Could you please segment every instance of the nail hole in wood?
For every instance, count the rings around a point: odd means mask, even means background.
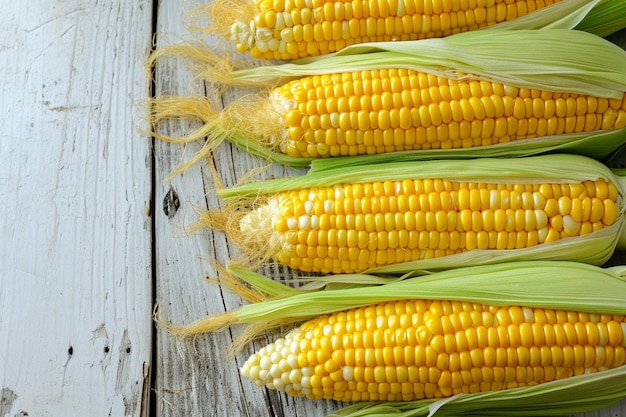
[[[171,186],[169,190],[165,196],[163,200],[163,211],[165,215],[169,218],[171,218],[175,215],[177,211],[180,206],[180,202],[177,194]]]

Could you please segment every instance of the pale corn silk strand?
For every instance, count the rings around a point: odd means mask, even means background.
[[[511,160],[486,158],[471,160],[400,162],[383,164],[313,168],[304,176],[249,183],[217,191],[228,202],[222,211],[203,211],[197,226],[223,230],[242,251],[242,261],[256,268],[272,258],[293,268],[309,272],[342,273],[366,271],[379,274],[400,274],[423,268],[435,269],[529,259],[570,260],[603,265],[618,245],[623,248],[624,213],[623,180],[604,165],[587,157],[563,154],[538,156]],[[415,206],[397,195],[414,180],[423,180],[427,187],[438,187],[414,197]],[[485,184],[476,190],[463,193],[442,188],[456,183]],[[362,205],[354,205],[349,195],[365,193],[368,189],[385,197],[367,197]],[[291,213],[286,191],[293,191],[305,201]],[[523,178],[524,187],[511,191],[488,190],[487,184],[499,184],[500,188],[517,183]],[[497,216],[507,219],[506,230],[499,232],[490,225]],[[330,190],[328,197],[321,198],[326,187]],[[509,206],[491,207],[500,201]],[[500,243],[499,238],[508,239],[508,243]],[[448,222],[443,228],[438,219]]]
[[[315,76],[319,79],[331,69],[363,78],[363,89],[371,88],[368,72],[359,72],[363,68],[392,73],[411,71],[423,72],[416,80],[452,79],[436,95],[448,96],[458,89],[463,98],[439,101],[431,87],[400,92],[381,91],[379,108],[374,94],[370,104],[358,111],[350,104],[365,99],[358,96],[325,98],[327,113],[319,107],[323,96],[298,103],[288,84],[270,93],[264,92],[246,97],[221,112],[213,111],[207,99],[199,97],[156,98],[152,102],[152,126],[165,117],[200,118],[205,125],[183,138],[162,137],[182,144],[207,136],[203,150],[176,171],[180,171],[209,153],[225,139],[252,153],[290,165],[305,166],[319,157],[330,156],[404,152],[403,157],[418,159],[438,157],[519,156],[562,149],[597,157],[605,157],[624,143],[626,74],[622,70],[626,64],[626,53],[606,40],[578,31],[547,30],[516,32],[506,31],[490,37],[484,32],[469,32],[444,38],[413,42],[385,43],[355,46],[333,56],[309,63],[255,68],[232,73],[236,82],[280,82],[286,78]],[[333,89],[342,86],[341,75],[332,75]],[[480,96],[465,96],[465,91],[478,92]],[[344,85],[353,89],[356,84],[346,81]]]
[[[524,306],[534,309],[545,309],[550,316],[552,309],[585,312],[575,315],[585,322],[588,317],[592,322],[601,317],[611,322],[610,326],[614,330],[612,343],[623,346],[618,349],[621,355],[624,343],[624,326],[614,321],[623,319],[626,309],[623,301],[626,289],[623,267],[603,268],[569,262],[537,262],[527,261],[497,265],[473,267],[429,273],[423,270],[418,277],[402,280],[393,280],[387,284],[318,291],[298,291],[288,287],[281,291],[281,285],[245,269],[231,268],[226,275],[232,274],[243,280],[254,288],[267,287],[272,294],[266,301],[245,306],[236,312],[228,313],[230,323],[293,322],[367,305],[409,299],[451,300],[473,304],[487,304],[499,306],[523,306],[518,312],[524,312]],[[426,416],[429,412],[435,415],[469,415],[476,410],[493,409],[493,415],[505,415],[528,412],[530,404],[543,406],[541,415],[560,415],[564,413],[588,411],[608,406],[624,396],[624,365],[615,369],[575,376],[531,386],[500,391],[457,395],[447,399],[383,403],[359,403],[339,411],[336,415],[393,415]],[[198,322],[193,332],[214,331],[216,322],[222,322],[218,316],[217,320],[206,319]],[[525,321],[526,313],[511,313],[511,317],[499,315],[498,320]],[[364,278],[372,281],[378,278],[359,275],[348,276],[346,282]],[[586,395],[579,397],[571,394],[584,389]],[[530,401],[509,401],[516,398]]]
[[[497,2],[490,6],[463,9],[462,4],[453,2],[447,5],[437,1],[415,4],[411,1],[330,3],[267,1],[261,2],[225,0],[199,6],[190,13],[191,29],[198,32],[200,38],[209,35],[216,35],[234,41],[239,52],[249,52],[255,58],[286,60],[331,53],[353,44],[387,41],[402,41],[447,36],[456,33],[491,27],[507,29],[535,29],[548,27],[572,29],[585,20],[586,16],[596,8],[608,2],[599,0],[589,1],[581,0],[551,1],[538,3],[519,1],[507,4]],[[590,30],[609,29],[589,25]],[[590,20],[594,23],[601,19],[591,16]]]

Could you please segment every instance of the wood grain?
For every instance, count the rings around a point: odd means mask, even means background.
[[[150,152],[148,139],[136,133],[141,121],[133,119],[132,105],[146,97],[147,79],[142,65],[152,43],[152,2],[144,0],[129,2],[84,0],[58,1],[34,0],[26,8],[22,2],[5,2],[0,18],[0,199],[2,206],[0,220],[0,383],[0,416],[146,416],[151,348],[151,299]]]

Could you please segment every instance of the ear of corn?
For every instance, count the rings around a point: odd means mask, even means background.
[[[298,77],[268,92],[243,98],[219,113],[213,112],[206,99],[190,97],[158,98],[151,101],[151,117],[153,126],[164,117],[200,117],[206,124],[188,137],[179,139],[180,144],[206,137],[205,147],[187,166],[209,153],[226,138],[247,151],[290,165],[305,166],[313,160],[329,157],[394,154],[402,151],[404,158],[463,158],[481,156],[519,156],[559,150],[584,154],[599,158],[607,156],[626,142],[626,52],[606,40],[580,31],[546,30],[538,31],[469,32],[442,39],[354,46],[334,56],[309,63],[256,68],[232,73],[237,81],[266,82],[291,77]],[[170,141],[177,140],[157,133],[156,137]]]
[[[506,307],[446,300],[395,300],[344,311],[311,320],[251,356],[241,369],[242,374],[258,385],[313,399],[330,399],[347,402],[370,401],[412,401],[421,399],[446,398],[455,395],[494,391],[529,386],[624,366],[626,362],[626,322],[623,315],[595,315],[584,312],[514,306]]]
[[[252,356],[241,371],[260,385],[283,390],[293,395],[353,401],[398,400],[380,405],[369,402],[348,407],[337,415],[387,415],[406,410],[410,416],[455,415],[493,409],[493,415],[528,412],[541,404],[541,416],[592,410],[609,405],[625,396],[626,306],[623,301],[626,294],[625,267],[601,268],[577,263],[554,262],[515,262],[498,265],[470,267],[437,272],[375,286],[293,293],[271,290],[274,297],[227,314],[226,325],[241,323],[282,324],[311,320]],[[218,330],[215,323],[225,324],[222,317],[211,316],[189,327],[173,329],[183,334]],[[266,278],[245,270],[232,267],[229,271],[255,287]],[[431,397],[449,397],[457,392],[467,394],[444,399],[418,400]],[[585,395],[572,395],[585,388]],[[361,376],[370,382],[357,383]]]
[[[493,1],[482,4],[435,0],[419,1],[326,1],[304,0],[242,1],[225,0],[197,7],[195,15],[207,21],[197,25],[207,27],[204,31],[231,38],[239,52],[249,51],[253,58],[287,60],[329,54],[354,44],[387,41],[404,41],[429,38],[439,38],[458,33],[489,27],[503,27],[509,29],[534,29],[546,27],[573,28],[595,7],[602,4],[601,0],[561,0],[538,1],[531,0]]]
[[[336,273],[368,272],[401,274],[415,269],[447,268],[467,265],[531,259],[574,260],[595,264],[606,262],[620,240],[624,225],[624,191],[621,179],[601,163],[586,157],[571,155],[545,155],[518,159],[489,159],[407,162],[366,165],[313,168],[304,176],[249,183],[218,191],[220,196],[229,200],[231,206],[221,212],[202,212],[198,226],[223,229],[253,263],[272,258],[289,267],[309,272]]]

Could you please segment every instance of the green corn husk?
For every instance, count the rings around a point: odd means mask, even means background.
[[[226,226],[215,221],[212,212],[202,213],[198,226],[220,228],[225,230],[234,243],[245,250],[254,261],[257,257],[262,262],[272,256],[263,248],[255,249],[252,235],[238,232],[241,219],[256,205],[268,200],[273,195],[285,191],[343,184],[388,181],[407,179],[442,179],[481,183],[510,183],[514,182],[535,183],[551,182],[558,183],[602,179],[612,181],[616,186],[620,195],[618,220],[610,226],[583,236],[561,239],[557,241],[526,248],[510,250],[476,249],[452,255],[376,267],[368,270],[369,274],[400,274],[419,269],[443,269],[463,266],[523,260],[568,260],[600,265],[608,260],[616,248],[626,248],[626,237],[624,231],[626,184],[620,175],[625,171],[613,171],[597,161],[583,156],[564,154],[553,154],[514,159],[483,158],[470,160],[421,161],[403,161],[362,165],[331,159],[313,165],[310,171],[303,176],[247,183],[217,191],[221,198],[232,201],[232,206],[219,213],[233,222]],[[250,233],[264,233],[259,227]],[[270,235],[263,234],[266,243]]]
[[[445,77],[458,72],[493,81],[529,88],[621,98],[626,88],[626,74],[624,70],[626,51],[603,38],[585,32],[559,29],[505,31],[492,29],[454,35],[444,38],[405,42],[385,42],[354,45],[326,57],[272,66],[261,66],[232,72],[234,79],[263,83],[310,75],[380,68],[404,68],[418,70]]]
[[[431,299],[460,301],[501,306],[522,306],[616,315],[626,314],[626,266],[604,268],[572,262],[546,261],[525,261],[496,265],[469,267],[438,272],[416,271],[407,279],[393,279],[386,282],[379,278],[360,274],[324,278],[322,282],[333,282],[336,289],[307,290],[295,290],[250,271],[234,267],[228,268],[228,280],[240,279],[255,289],[271,288],[265,301],[245,305],[239,310],[205,318],[189,326],[170,327],[176,334],[187,335],[216,331],[238,324],[247,324],[254,331],[245,333],[235,346],[239,348],[258,332],[270,325],[285,325],[311,319],[321,315],[382,302],[411,299]],[[385,403],[367,402],[354,404],[336,412],[333,416],[355,417],[360,416],[401,417],[452,416],[552,416],[591,411],[610,406],[626,396],[626,365],[614,369],[577,376],[527,387],[472,394],[462,394],[445,399]]]
[[[481,79],[534,89],[592,95],[616,99],[621,99],[626,91],[626,51],[604,39],[585,32],[560,29],[530,30],[501,30],[491,29],[463,33],[440,39],[429,39],[417,41],[372,43],[351,46],[338,53],[321,58],[274,66],[263,66],[231,72],[226,81],[223,73],[218,79],[222,82],[244,83],[261,87],[310,75],[387,68],[405,68],[452,78]],[[252,111],[255,98],[246,97],[220,113],[216,112],[204,98],[166,97],[151,100],[153,126],[163,118],[178,117],[201,118],[206,124],[184,139],[153,133],[159,139],[183,144],[206,137],[204,148],[192,159],[177,169],[177,173],[207,155],[226,139],[246,151],[286,165],[308,166],[313,158],[287,156],[280,152],[276,128],[266,130],[266,126],[283,125],[270,119],[269,113]],[[390,158],[395,158],[397,153],[415,159],[525,156],[546,152],[566,151],[598,158],[607,157],[626,142],[626,127],[618,130],[556,135],[480,147],[445,150],[416,150],[390,153]],[[263,103],[268,102],[267,95],[262,93]],[[203,51],[197,50],[193,54],[203,56]],[[217,78],[213,72],[208,78]]]
[[[581,22],[574,27],[577,30],[581,30],[601,36],[607,36],[620,30],[626,28],[626,3],[621,0],[607,0],[595,5],[585,16]]]

